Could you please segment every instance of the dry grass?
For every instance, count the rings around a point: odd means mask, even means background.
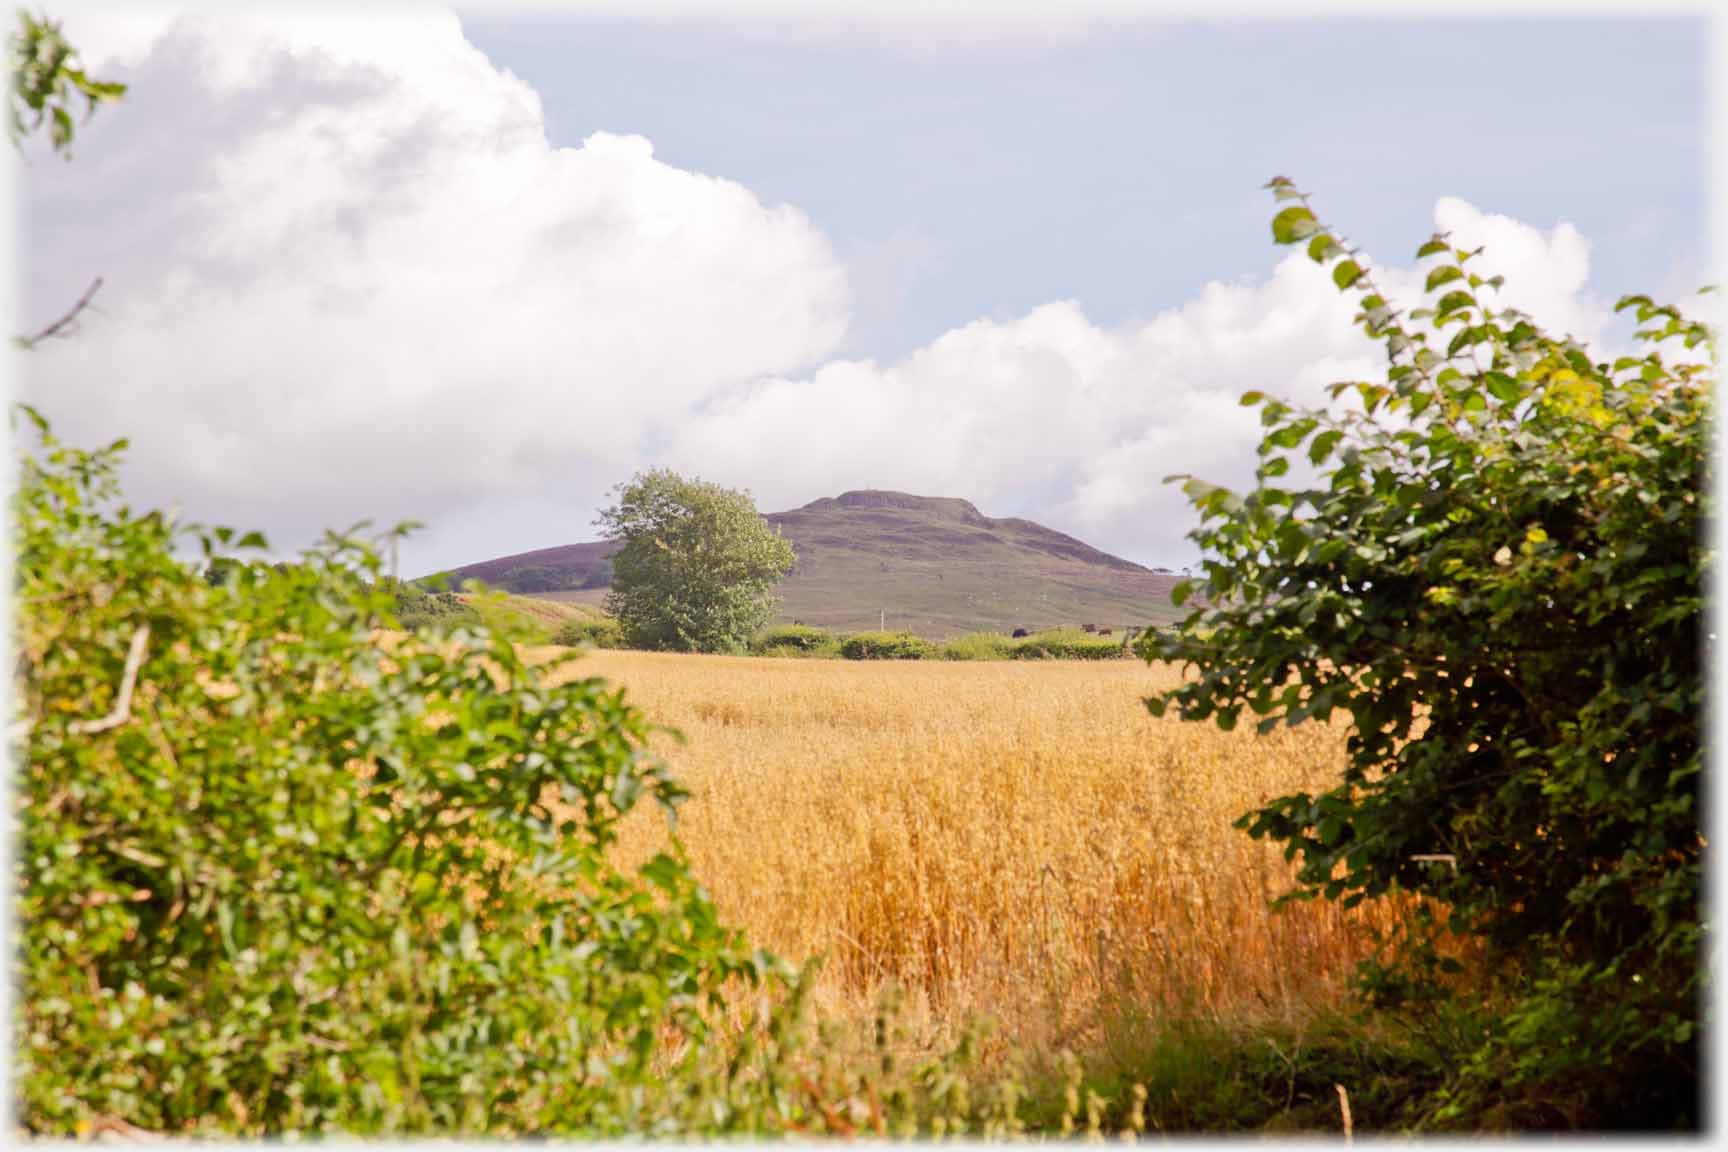
[[[1364,914],[1313,902],[1273,914],[1267,900],[1286,889],[1291,871],[1278,850],[1230,827],[1236,816],[1269,797],[1336,778],[1343,733],[1313,725],[1264,737],[1149,716],[1140,700],[1176,673],[1132,662],[858,663],[600,652],[569,672],[614,678],[654,720],[681,728],[689,743],[662,747],[693,794],[679,825],[694,867],[731,921],[747,929],[753,941],[790,956],[827,955],[817,1001],[827,1015],[866,1023],[885,986],[906,988],[920,1026],[934,1040],[975,1015],[993,1016],[1008,1041],[1047,1052],[1064,1045],[1084,1049],[1104,1018],[1123,1005],[1234,1017],[1294,1014],[1334,1002],[1363,947]],[[624,849],[637,857],[664,843],[658,819],[632,820]]]

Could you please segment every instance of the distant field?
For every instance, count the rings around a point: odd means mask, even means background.
[[[1315,726],[1263,737],[1149,717],[1140,698],[1176,673],[1138,663],[883,664],[597,651],[578,662],[570,675],[603,675],[624,684],[652,719],[681,728],[689,743],[662,748],[694,795],[679,823],[698,875],[753,940],[792,956],[827,955],[818,1001],[867,1028],[876,998],[890,981],[908,987],[928,1037],[949,1033],[971,1013],[993,1014],[1013,1041],[1040,1050],[1095,1044],[1106,1027],[1123,1025],[1123,1004],[1224,1016],[1294,1015],[1335,1002],[1364,945],[1357,930],[1366,916],[1313,902],[1273,915],[1266,901],[1284,890],[1291,870],[1277,851],[1229,827],[1247,807],[1337,773],[1341,732]],[[632,825],[624,849],[640,856],[664,841],[656,819]]]

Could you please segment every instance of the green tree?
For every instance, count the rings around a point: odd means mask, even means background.
[[[794,550],[757,511],[748,493],[680,476],[668,470],[650,470],[617,489],[617,503],[602,512],[597,524],[622,546],[612,557],[614,576],[606,607],[620,622],[627,644],[638,648],[709,652],[740,651],[753,633],[768,623],[775,610],[774,588],[794,564]]]
[[[1277,798],[1239,824],[1301,856],[1299,894],[1357,902],[1396,891],[1422,893],[1447,910],[1447,927],[1481,939],[1504,1006],[1495,1027],[1463,1057],[1450,1099],[1453,1111],[1499,1103],[1518,1123],[1696,1126],[1700,979],[1702,635],[1707,405],[1715,364],[1709,331],[1640,295],[1619,302],[1640,320],[1644,353],[1602,363],[1575,342],[1549,337],[1527,316],[1491,304],[1499,278],[1478,275],[1467,252],[1438,234],[1417,252],[1428,264],[1424,306],[1402,314],[1380,293],[1362,255],[1320,222],[1295,186],[1278,178],[1274,240],[1302,244],[1361,305],[1356,320],[1389,354],[1385,380],[1336,383],[1331,408],[1307,410],[1252,392],[1264,429],[1255,489],[1242,495],[1184,476],[1202,525],[1190,536],[1206,550],[1205,579],[1178,586],[1178,600],[1202,590],[1205,601],[1173,631],[1147,633],[1140,653],[1189,665],[1198,675],[1147,704],[1230,729],[1246,709],[1264,730],[1344,713],[1350,720],[1347,768],[1334,789]],[[1385,1002],[1413,991],[1442,996],[1443,971],[1429,933],[1416,933],[1395,970],[1369,971]],[[1313,484],[1279,486],[1298,451],[1320,472]]]

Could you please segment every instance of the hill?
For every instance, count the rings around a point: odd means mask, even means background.
[[[966,632],[1030,629],[1090,623],[1113,628],[1165,623],[1179,616],[1168,596],[1178,576],[1145,568],[1026,519],[986,517],[966,500],[870,490],[854,491],[767,516],[792,544],[798,560],[779,591],[782,601],[779,619],[846,631],[877,628],[885,612],[887,626],[938,639]],[[520,594],[560,601],[598,604],[610,581],[610,541],[593,541],[539,550],[462,566],[450,574]]]

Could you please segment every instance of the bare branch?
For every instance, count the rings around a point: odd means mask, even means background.
[[[103,279],[98,275],[73,306],[59,318],[33,335],[18,338],[19,345],[25,349],[31,348],[40,342],[64,334],[68,334],[67,329],[91,303],[92,299],[103,284]]]
[[[118,727],[130,718],[131,702],[138,672],[144,657],[149,633],[149,624],[139,625],[132,637],[120,687],[113,710],[106,716],[98,720],[80,720],[71,722],[68,726],[68,732],[75,734],[89,734],[98,733]]]

